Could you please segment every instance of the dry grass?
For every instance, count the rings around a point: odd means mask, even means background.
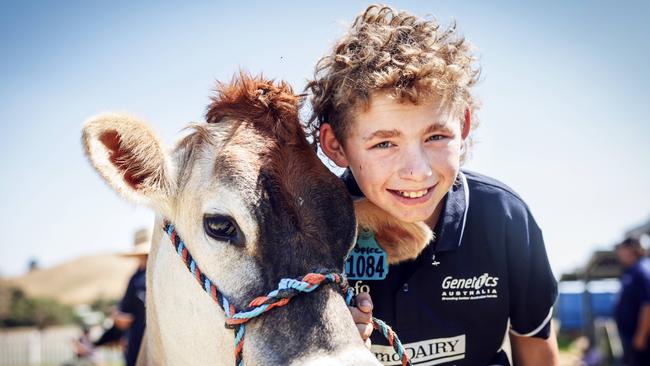
[[[82,257],[50,268],[36,270],[19,277],[6,279],[5,285],[14,286],[22,289],[30,296],[52,298],[62,303],[71,305],[88,304],[99,298],[112,299],[117,299],[121,298],[126,288],[127,282],[137,266],[136,260],[111,254]]]

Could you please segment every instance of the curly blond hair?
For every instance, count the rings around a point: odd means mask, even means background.
[[[355,111],[367,110],[373,93],[385,93],[402,103],[408,101],[416,104],[435,96],[452,105],[460,111],[467,109],[472,113],[478,106],[469,90],[477,83],[479,71],[474,65],[475,60],[468,42],[457,35],[455,23],[445,30],[433,20],[420,19],[404,11],[398,11],[384,5],[372,5],[355,19],[347,35],[338,41],[331,52],[320,59],[315,68],[314,79],[309,82],[306,88],[310,95],[313,113],[306,124],[315,146],[319,142],[319,127],[324,123],[330,124],[337,139],[343,143]],[[461,157],[462,162],[469,149],[465,148]],[[472,129],[476,126],[473,118]]]

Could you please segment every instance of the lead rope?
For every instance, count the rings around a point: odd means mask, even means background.
[[[398,355],[401,361],[403,366],[411,366],[411,363],[399,338],[392,328],[383,321],[375,317],[372,317],[373,328],[380,331],[382,335],[386,338],[389,344],[395,351]],[[349,306],[356,306],[356,300],[353,294],[353,288],[347,288],[348,293],[346,296],[346,304]]]
[[[258,297],[249,303],[247,308],[239,312],[218,289],[214,284],[200,269],[182,240],[170,222],[164,221],[163,228],[170,238],[175,250],[187,268],[203,289],[224,311],[226,316],[226,328],[233,329],[235,334],[235,366],[244,366],[243,355],[243,348],[245,336],[245,323],[254,318],[274,308],[286,305],[291,298],[301,293],[306,293],[314,291],[319,287],[331,283],[338,284],[345,297],[346,305],[354,306],[354,290],[349,287],[345,276],[334,272],[310,273],[299,279],[281,279],[277,289],[270,292],[265,296]],[[403,366],[411,364],[399,339],[393,330],[381,320],[373,317],[372,320],[374,329],[378,329],[385,337],[401,358]]]

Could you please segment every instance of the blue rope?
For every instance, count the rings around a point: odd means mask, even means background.
[[[396,352],[402,361],[402,365],[412,365],[407,355],[402,343],[396,333],[383,321],[375,317],[372,317],[372,322],[374,328],[379,330]],[[345,296],[346,304],[349,306],[354,306],[356,302],[354,294],[354,290],[352,288],[348,288]]]

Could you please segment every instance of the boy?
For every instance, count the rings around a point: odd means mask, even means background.
[[[388,214],[404,222],[424,222],[435,232],[435,239],[413,259],[361,274],[353,266],[369,266],[382,258],[359,257],[346,266],[351,285],[357,289],[359,308],[350,309],[364,339],[372,332],[369,322],[372,313],[392,326],[401,339],[412,362],[419,365],[506,365],[508,361],[501,347],[509,328],[515,363],[525,365],[557,365],[557,347],[550,321],[553,303],[557,294],[556,283],[547,260],[541,233],[525,203],[505,185],[488,177],[459,170],[470,145],[470,133],[476,125],[472,120],[476,105],[470,91],[477,78],[469,45],[455,34],[454,26],[444,31],[436,23],[382,6],[371,6],[354,21],[349,33],[336,43],[332,53],[319,60],[314,79],[308,85],[314,112],[308,127],[325,154],[339,166],[348,168],[342,177],[352,195],[369,200]],[[381,363],[388,365],[400,365],[399,358],[376,331],[372,336],[372,350]]]

